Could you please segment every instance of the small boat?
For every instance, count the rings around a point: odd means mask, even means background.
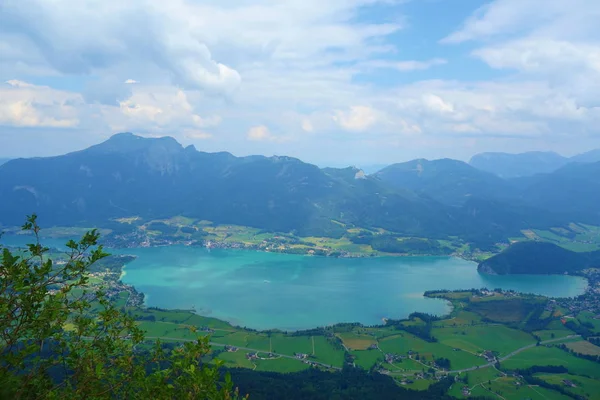
[[[271,281],[265,279],[264,282],[265,283],[271,283]]]

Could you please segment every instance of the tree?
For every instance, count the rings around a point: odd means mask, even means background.
[[[23,230],[33,232],[36,241],[23,251],[12,251],[1,247],[0,268],[0,398],[23,399],[110,399],[116,398],[141,399],[197,399],[235,399],[239,397],[228,375],[222,383],[218,364],[211,366],[202,363],[200,359],[210,351],[208,337],[201,338],[170,350],[157,341],[148,346],[143,333],[132,318],[115,308],[102,291],[92,292],[87,289],[87,271],[91,265],[107,256],[102,247],[97,245],[99,234],[95,229],[87,233],[78,242],[71,240],[67,243],[68,249],[66,263],[54,263],[49,254],[49,249],[40,245],[37,215],[31,215],[23,226]]]

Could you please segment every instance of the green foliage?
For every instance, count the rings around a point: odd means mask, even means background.
[[[479,265],[478,270],[485,272],[491,272],[499,274],[561,274],[565,272],[575,272],[590,267],[600,265],[600,252],[578,253],[568,250],[551,243],[537,242],[519,242],[512,245],[500,253],[486,260]]]
[[[482,316],[486,321],[490,321],[515,324],[520,323],[526,320],[529,314],[538,309],[543,307],[543,303],[532,300],[508,298],[504,299],[484,301],[471,301],[466,305],[466,309]]]
[[[23,226],[23,230],[32,231],[37,239],[22,256],[16,256],[3,247],[0,269],[0,397],[15,399],[43,398],[54,399],[62,398],[75,399],[149,398],[164,399],[185,398],[234,399],[238,397],[228,376],[221,383],[218,367],[205,365],[200,361],[209,351],[208,338],[202,338],[167,352],[158,341],[151,351],[137,351],[136,347],[144,342],[144,335],[133,319],[120,312],[101,291],[91,292],[86,291],[87,273],[91,265],[107,257],[101,246],[97,246],[99,235],[95,230],[88,232],[78,242],[71,240],[66,244],[69,250],[66,263],[55,263],[45,254],[49,251],[39,243],[39,229],[36,216],[32,215]],[[97,311],[92,313],[92,302]]]
[[[386,182],[397,187],[423,193],[443,203],[454,205],[461,205],[470,197],[474,195],[480,197],[497,197],[508,191],[508,183],[502,179],[492,174],[473,167],[461,161],[449,159],[429,160],[419,159],[407,162],[391,165],[378,172],[376,176]]]
[[[289,374],[281,374],[240,369],[232,370],[232,375],[242,390],[252,393],[252,399],[256,400],[281,399],[291,400],[300,399],[323,400],[340,400],[344,399],[361,400],[398,399],[432,399],[441,400],[452,399],[446,393],[452,382],[449,378],[431,385],[427,391],[415,391],[402,388],[389,377],[379,373],[369,373],[359,368],[345,368],[339,373],[333,374],[312,368],[299,373]]]
[[[438,241],[433,239],[411,238],[401,239],[394,235],[378,235],[373,237],[370,243],[373,249],[384,252],[405,254],[448,255],[452,250],[446,247],[442,247]],[[357,240],[363,240],[360,236]]]
[[[527,195],[533,199],[522,205],[520,187],[458,161],[450,160],[425,161],[421,160],[385,170],[374,176],[361,176],[356,168],[323,169],[290,157],[235,157],[227,153],[202,153],[190,147],[184,148],[172,138],[144,138],[125,133],[115,135],[107,141],[84,150],[57,157],[13,160],[0,167],[0,223],[10,226],[19,223],[19,216],[32,210],[47,215],[49,224],[66,225],[101,226],[113,230],[113,236],[134,234],[143,221],[167,221],[174,216],[184,216],[188,221],[207,220],[219,225],[234,224],[257,228],[272,232],[292,232],[299,236],[322,236],[342,238],[349,228],[382,229],[409,237],[438,239],[459,238],[475,249],[496,251],[496,243],[507,243],[507,238],[521,236],[521,229],[548,229],[574,221],[595,222],[595,202],[586,202],[585,218],[545,210],[535,198],[537,191]],[[165,236],[203,238],[204,232],[189,228],[178,230],[165,222],[147,225],[148,232],[161,232]],[[416,252],[413,247],[424,247],[431,253],[431,243],[408,243],[409,248],[400,249],[406,253]],[[27,187],[36,187],[36,193],[28,192]]]

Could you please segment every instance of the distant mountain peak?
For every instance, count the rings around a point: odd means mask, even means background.
[[[595,149],[572,157],[569,159],[573,162],[590,163],[600,162],[600,149]]]
[[[449,159],[428,160],[424,159],[416,159],[409,162],[394,164],[383,169],[374,175],[382,181],[395,187],[423,193],[440,202],[452,205],[461,205],[474,194],[483,197],[492,197],[503,190],[505,182],[491,174],[479,170],[461,161]]]
[[[169,153],[177,153],[183,150],[183,146],[172,137],[167,136],[156,138],[150,138],[137,135],[130,132],[118,133],[112,136],[106,141],[91,147],[85,151],[93,152],[114,153],[126,153],[142,151],[146,151],[151,149],[155,151]]]
[[[468,163],[472,166],[481,170],[489,172],[506,179],[522,177],[543,173],[549,173],[554,171],[568,163],[568,159],[554,152],[534,151],[516,154],[494,152],[475,154]]]

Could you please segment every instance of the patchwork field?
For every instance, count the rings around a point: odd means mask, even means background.
[[[310,361],[342,368],[347,360],[367,371],[376,366],[404,387],[416,390],[424,390],[437,381],[433,377],[446,372],[437,365],[449,365],[449,371],[470,370],[460,374],[450,372],[456,379],[449,392],[453,397],[463,398],[463,388],[468,387],[471,396],[510,399],[566,399],[559,392],[527,384],[523,381],[503,374],[482,357],[482,353],[489,350],[502,357],[536,343],[538,336],[542,341],[566,337],[575,333],[565,327],[558,316],[545,315],[549,322],[544,329],[528,333],[520,329],[531,315],[540,316],[539,310],[540,298],[499,294],[484,296],[479,292],[454,292],[430,296],[444,298],[453,304],[453,312],[448,318],[438,320],[423,314],[417,314],[405,321],[392,321],[386,326],[373,327],[345,324],[304,333],[260,332],[234,327],[229,323],[183,310],[166,310],[125,307],[126,311],[137,320],[149,339],[159,338],[166,343],[192,339],[209,334],[214,355],[207,355],[207,362],[214,357],[223,361],[226,367],[285,373],[301,371],[311,367]],[[566,379],[576,383],[576,388],[568,389],[575,395],[588,396],[599,390],[595,380],[600,380],[600,364],[579,358],[555,346],[558,342],[549,345],[534,346],[518,353],[501,363],[500,370],[523,369],[538,365],[565,365],[570,374],[543,374],[543,379],[554,385]],[[600,348],[578,338],[561,341],[574,351],[590,355],[600,355]],[[596,327],[600,325],[591,313],[580,313],[573,321],[579,324],[588,323]],[[124,308],[129,292],[121,292],[115,299],[117,305]],[[259,359],[248,360],[247,353],[258,353]],[[306,361],[294,357],[298,353],[307,354]],[[389,352],[396,359],[386,363],[385,357]],[[221,230],[214,228],[211,234],[220,235]],[[235,352],[225,345],[237,347]],[[96,280],[91,285],[102,284]],[[150,346],[150,341],[141,346]],[[326,368],[320,364],[315,368]],[[246,230],[239,235],[249,234]]]
[[[337,335],[342,341],[347,348],[354,350],[366,350],[371,346],[377,344],[377,341],[375,337],[371,335],[363,335],[352,333],[341,333]]]
[[[477,323],[481,323],[481,317],[475,313],[460,310],[453,317],[439,321],[434,322],[433,327],[455,327],[470,326]]]
[[[457,351],[452,348],[440,343],[430,343],[416,337],[408,333],[404,333],[385,338],[379,341],[379,347],[383,352],[401,355],[407,355],[409,351],[415,353],[414,359],[418,356],[421,362],[431,362],[436,358],[448,358],[451,362],[451,369],[461,369],[486,364],[485,359],[465,351]]]
[[[384,360],[384,355],[380,350],[374,349],[376,350],[363,350],[351,351],[350,354],[355,357],[354,362],[355,364],[367,370],[371,368],[375,364]]]
[[[598,380],[576,375],[566,374],[545,374],[541,373],[534,375],[537,377],[551,384],[562,386],[569,392],[590,399],[596,399],[600,398],[600,381]],[[564,381],[570,381],[576,386],[574,387],[568,386],[564,384]]]
[[[463,387],[475,388],[477,386],[502,376],[502,375],[498,370],[491,368],[482,369],[473,371],[462,374],[459,376],[460,380],[454,383],[450,389],[449,394],[455,397],[461,398],[463,397],[462,392]]]
[[[313,358],[317,361],[321,362],[325,364],[330,365],[337,367],[342,367],[344,362],[344,351],[341,345],[333,341],[333,339],[330,339],[323,336],[313,336],[315,350]]]
[[[600,364],[576,357],[556,347],[537,346],[520,353],[502,363],[502,367],[508,369],[525,369],[534,366],[563,366],[567,368],[571,374],[586,376],[596,379],[600,379]]]
[[[254,369],[256,365],[246,358],[246,352],[240,351],[235,352],[223,352],[218,355],[218,359],[225,361],[225,366],[233,368],[247,368]]]
[[[521,299],[506,299],[484,298],[479,298],[469,303],[467,309],[493,321],[502,323],[519,322],[524,321],[534,309],[537,305],[537,303],[532,301],[524,301]]]
[[[568,400],[570,398],[554,391],[551,391],[543,388],[525,385],[518,385],[516,379],[506,377],[508,378],[501,378],[476,387],[472,391],[472,396],[480,396],[490,398],[513,399],[552,400]]]
[[[535,338],[527,333],[500,325],[494,325],[490,326],[478,326],[458,328],[434,328],[432,331],[433,335],[444,345],[477,354],[487,350],[498,352],[500,356],[506,355],[515,350],[528,345],[535,343]]]
[[[566,347],[575,352],[580,354],[597,356],[600,355],[600,347],[593,344],[584,340],[570,343],[566,343]]]
[[[560,329],[553,329],[538,331],[534,331],[533,334],[539,337],[541,341],[545,341],[559,338],[568,336],[574,334],[574,332],[570,330],[566,328]]]

